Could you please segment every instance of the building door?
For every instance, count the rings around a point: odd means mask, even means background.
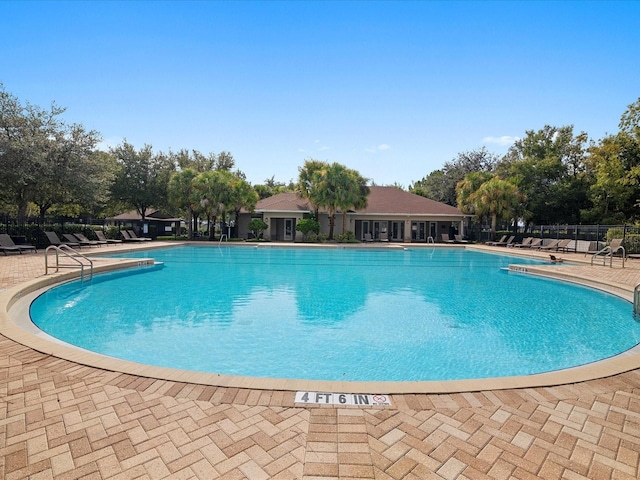
[[[391,223],[391,240],[396,241],[403,241],[404,239],[404,221],[394,221],[392,222]]]
[[[430,222],[429,225],[429,237],[431,238],[430,242],[434,243],[437,237],[437,222]]]
[[[426,232],[426,222],[412,222],[411,226],[412,234],[412,241],[417,242],[425,242],[427,237]]]
[[[285,220],[284,231],[284,240],[287,241],[292,241],[293,239],[294,225],[294,219],[290,218],[286,218]]]
[[[370,228],[370,222],[367,220],[363,220],[362,223],[361,235],[361,239],[359,240],[364,240],[368,237],[366,236],[371,233]]]

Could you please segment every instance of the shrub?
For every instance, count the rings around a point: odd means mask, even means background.
[[[319,222],[312,218],[307,218],[298,221],[296,225],[296,230],[303,234],[303,240],[307,240],[308,235],[312,233],[318,235],[320,231],[320,226]]]
[[[254,234],[255,238],[260,238],[264,230],[268,229],[268,224],[261,219],[252,219],[248,225],[248,229]]]
[[[610,244],[612,239],[619,238],[624,238],[624,246],[626,254],[633,253],[640,253],[640,234],[630,233],[624,233],[624,228],[618,227],[608,229],[606,236],[607,243]]]
[[[356,243],[357,241],[355,235],[355,233],[351,231],[346,231],[345,233],[339,234],[336,236],[336,240],[340,243]]]
[[[323,243],[327,241],[328,239],[328,235],[323,233],[319,233],[317,234],[314,232],[312,232],[308,234],[307,235],[302,241],[306,243]]]
[[[617,238],[623,238],[625,237],[624,233],[624,229],[619,227],[614,227],[616,228],[610,228],[607,232],[606,237],[607,243],[610,243],[612,239]]]

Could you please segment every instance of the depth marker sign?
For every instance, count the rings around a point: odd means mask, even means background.
[[[391,406],[390,395],[382,394],[362,394],[340,393],[317,392],[297,391],[295,398],[295,403],[350,406],[370,406],[374,407]]]

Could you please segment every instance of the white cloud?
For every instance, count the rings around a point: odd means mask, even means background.
[[[301,147],[297,149],[298,152],[309,155],[313,155],[319,152],[323,152],[331,149],[330,147],[325,145],[321,145],[320,140],[314,140],[312,145],[305,148]]]
[[[483,143],[498,144],[496,145],[505,146],[510,145],[521,138],[518,137],[510,136],[503,136],[497,137],[489,136],[482,139]]]
[[[380,144],[380,145],[372,147],[366,148],[365,149],[366,152],[371,153],[375,153],[388,150],[391,149],[391,146],[387,144]]]

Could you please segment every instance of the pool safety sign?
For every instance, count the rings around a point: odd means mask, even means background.
[[[349,406],[379,407],[384,406],[391,406],[390,396],[385,394],[365,394],[343,393],[313,392],[303,391],[297,391],[295,398],[295,403],[314,404],[326,405]]]

